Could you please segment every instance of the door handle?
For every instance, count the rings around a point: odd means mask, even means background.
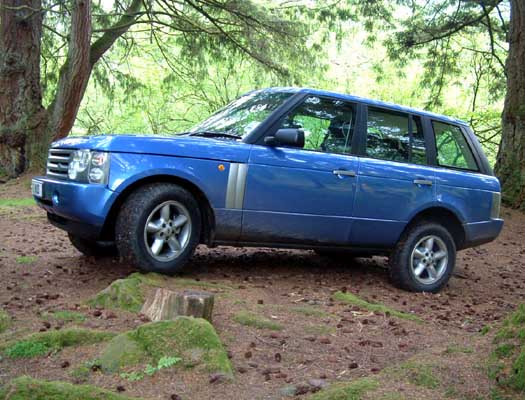
[[[421,185],[432,186],[432,182],[431,180],[421,179],[416,179],[412,182],[417,185]]]
[[[333,174],[335,175],[342,176],[346,176],[355,177],[356,175],[355,171],[346,170],[338,169],[337,170],[333,170]]]

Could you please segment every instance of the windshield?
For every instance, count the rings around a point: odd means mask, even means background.
[[[203,132],[212,133],[220,133],[237,136],[243,138],[255,129],[261,123],[277,108],[294,93],[285,92],[259,91],[246,94],[239,98],[214,114],[206,120],[190,130],[193,133]]]

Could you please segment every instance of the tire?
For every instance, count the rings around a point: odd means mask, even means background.
[[[402,289],[414,292],[426,292],[437,293],[446,285],[455,267],[456,255],[456,246],[453,238],[447,229],[438,223],[422,221],[410,227],[397,244],[390,257],[390,277],[393,284]],[[444,258],[442,252],[446,252]],[[432,238],[432,243],[428,240]]]
[[[68,232],[68,236],[71,243],[76,249],[86,256],[99,257],[113,257],[118,255],[118,251],[114,243],[108,242],[102,242],[85,239],[74,235]]]
[[[171,275],[180,271],[192,256],[199,241],[201,230],[201,215],[198,203],[188,191],[175,184],[157,183],[140,187],[127,198],[118,215],[116,223],[116,242],[121,258],[132,263],[140,269],[149,272],[156,272]]]

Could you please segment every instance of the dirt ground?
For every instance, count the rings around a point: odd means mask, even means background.
[[[118,376],[93,373],[86,382],[115,391],[119,388],[125,395],[156,399],[278,399],[283,397],[283,388],[292,385],[302,385],[314,379],[330,385],[367,376],[380,378],[381,386],[372,398],[438,399],[443,398],[472,399],[490,398],[491,384],[483,367],[491,342],[491,333],[481,336],[480,331],[487,326],[497,326],[503,318],[525,299],[525,272],[522,261],[525,250],[525,215],[504,209],[505,227],[498,241],[459,253],[456,271],[447,288],[437,295],[407,293],[392,287],[388,280],[387,262],[385,258],[334,260],[318,256],[314,252],[265,249],[209,248],[201,246],[182,277],[215,284],[217,295],[214,316],[214,325],[229,354],[236,373],[232,382],[210,382],[209,377],[178,369],[168,369],[136,382],[130,382]],[[124,312],[101,313],[85,305],[86,301],[115,280],[129,275],[134,269],[113,259],[85,258],[70,245],[66,234],[48,224],[44,212],[35,206],[0,206],[0,305],[14,320],[13,326],[0,337],[0,342],[34,332],[75,326],[120,332],[142,324],[142,320],[135,314]],[[67,349],[45,357],[18,360],[0,359],[0,385],[21,374],[38,378],[76,382],[70,373],[74,367],[95,358],[100,349],[100,344]],[[420,316],[422,323],[371,312],[337,301],[332,297],[336,291],[350,292],[370,302],[384,304],[392,309]],[[240,311],[249,311],[281,325],[283,329],[276,331],[241,325],[232,318]],[[0,199],[18,199],[31,197],[27,177],[0,185]],[[438,383],[430,386],[414,384],[412,365],[431,365]],[[80,322],[47,321],[46,313],[60,310],[76,310],[86,317]]]

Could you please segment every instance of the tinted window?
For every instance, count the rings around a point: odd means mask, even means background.
[[[368,112],[367,131],[367,139],[366,154],[371,157],[385,160],[403,162],[412,162],[418,164],[426,164],[426,146],[422,128],[420,117],[409,117],[409,115],[380,109],[369,108]]]
[[[322,98],[314,96],[310,96],[300,105],[286,116],[280,128],[300,128],[304,130],[305,134],[305,144],[304,149],[318,151],[337,153],[350,153],[354,129],[355,109],[351,104],[339,100]]]
[[[433,127],[435,135],[437,152],[437,160],[439,165],[449,167],[472,170],[479,170],[470,148],[460,128],[456,126],[444,123],[433,121]]]
[[[409,161],[409,149],[410,143],[408,115],[395,113],[377,109],[369,108],[368,112],[367,131],[367,139],[366,154],[371,157],[385,160],[407,162]]]
[[[411,144],[411,162],[417,164],[423,165],[427,164],[427,159],[426,144],[423,132],[421,120],[419,117],[412,117],[412,121],[411,128],[412,126]]]

